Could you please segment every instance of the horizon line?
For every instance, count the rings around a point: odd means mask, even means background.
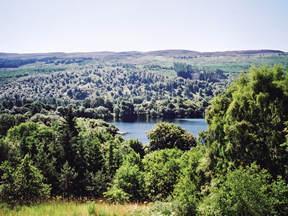
[[[142,53],[146,53],[164,51],[178,51],[195,52],[200,54],[203,53],[216,53],[221,52],[219,53],[230,52],[236,52],[255,51],[267,51],[280,52],[287,53],[288,51],[280,49],[271,49],[267,48],[255,49],[230,49],[224,50],[206,51],[202,51],[186,49],[171,49],[167,48],[169,49],[163,49],[143,50],[112,50],[105,50],[85,51],[43,51],[37,52],[39,51],[33,52],[29,52],[31,51],[25,52],[12,52],[0,51],[0,54],[20,54],[18,55],[27,54],[66,54],[85,53],[130,53],[135,52]]]

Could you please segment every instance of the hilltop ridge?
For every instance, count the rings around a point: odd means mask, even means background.
[[[17,58],[23,59],[38,58],[47,58],[51,57],[58,58],[73,58],[77,57],[86,58],[112,57],[124,57],[151,56],[164,56],[168,57],[183,56],[218,56],[241,55],[246,55],[269,54],[286,54],[288,53],[280,50],[265,49],[257,50],[240,50],[224,51],[202,52],[189,50],[179,49],[169,49],[165,50],[159,50],[140,52],[142,51],[123,51],[119,52],[113,51],[108,51],[86,52],[65,52],[31,53],[10,53],[0,52],[0,58],[6,59]]]

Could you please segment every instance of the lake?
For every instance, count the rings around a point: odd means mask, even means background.
[[[120,132],[122,132],[126,133],[126,134],[122,136],[126,139],[137,139],[141,142],[144,143],[148,143],[147,132],[153,128],[156,123],[162,121],[160,120],[152,120],[148,121],[139,121],[131,122],[115,121],[109,122],[119,128]],[[190,119],[185,118],[181,119],[165,120],[165,121],[174,123],[174,124],[178,125],[187,131],[192,133],[193,135],[197,137],[200,132],[207,130],[208,126],[205,120],[206,119]]]

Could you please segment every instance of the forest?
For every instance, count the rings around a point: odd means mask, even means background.
[[[9,82],[0,87],[0,111],[4,113],[17,114],[26,114],[30,116],[38,112],[53,111],[58,113],[58,109],[71,105],[75,107],[78,117],[100,118],[104,120],[114,119],[120,119],[126,121],[132,121],[138,119],[151,119],[185,117],[193,117],[191,118],[203,117],[204,111],[208,105],[208,101],[219,92],[223,91],[228,82],[228,76],[223,71],[219,70],[213,72],[201,71],[197,69],[193,69],[191,65],[183,63],[177,63],[171,66],[171,70],[175,71],[175,75],[170,77],[164,74],[150,72],[145,69],[137,69],[135,65],[117,63],[110,66],[88,64],[81,68],[70,70],[66,70],[49,74],[41,73],[39,75],[20,78],[15,81]]]
[[[0,214],[7,215],[16,206],[28,206],[39,205],[56,199],[85,201],[101,199],[108,203],[128,205],[132,203],[138,203],[146,206],[132,211],[127,215],[276,215],[287,215],[288,207],[288,69],[280,65],[251,67],[228,83],[228,76],[219,71],[210,72],[208,76],[204,76],[205,72],[185,63],[177,63],[173,65],[176,75],[171,77],[161,74],[146,72],[134,73],[131,65],[112,68],[108,73],[98,66],[71,73],[63,72],[32,76],[11,81],[1,86],[0,145],[0,191],[1,207]],[[204,115],[209,126],[208,130],[195,137],[180,127],[166,122],[160,122],[148,133],[149,145],[144,145],[137,140],[125,140],[118,132],[117,128],[104,121],[112,116],[122,118],[139,116],[141,112],[141,108],[152,116],[151,112],[155,109],[155,115],[163,117],[167,111],[169,116],[189,116]],[[88,215],[101,215],[96,211],[99,206],[91,204],[85,210]],[[89,91],[89,85],[97,85],[96,91]],[[192,74],[200,74],[195,81]],[[66,92],[65,98],[61,98],[62,93]],[[200,107],[195,108],[195,100]]]
[[[229,83],[238,76],[241,71],[246,70],[252,65],[260,65],[265,64],[269,66],[276,64],[282,64],[287,68],[287,53],[275,50],[242,51],[211,53],[205,53],[181,50],[165,50],[167,51],[139,52],[125,52],[115,53],[111,52],[81,53],[68,54],[62,53],[34,54],[0,54],[0,113],[16,114],[25,114],[26,118],[30,118],[37,113],[47,114],[53,112],[57,114],[59,109],[73,106],[77,117],[90,118],[96,118],[106,120],[117,119],[125,121],[133,121],[137,119],[147,120],[151,119],[196,118],[204,118],[205,109],[209,106],[211,99],[224,91]]]

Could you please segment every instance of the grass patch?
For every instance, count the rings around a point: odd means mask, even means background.
[[[148,205],[142,204],[133,203],[129,204],[111,204],[103,202],[95,201],[80,202],[74,201],[51,201],[46,203],[37,204],[29,206],[18,206],[11,208],[4,205],[0,205],[0,216],[51,216],[65,216],[69,215],[74,216],[138,216],[136,215],[143,216],[148,215]]]

